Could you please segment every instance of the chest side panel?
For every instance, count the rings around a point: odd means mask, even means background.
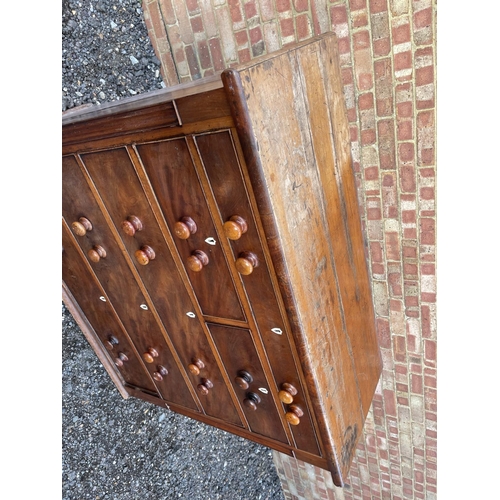
[[[306,374],[308,385],[335,482],[341,486],[349,468],[381,370],[369,281],[368,277],[349,148],[347,121],[343,117],[342,89],[335,36],[323,36],[237,71],[229,70],[223,75],[228,93],[233,96],[233,114],[242,142],[268,241],[295,339]],[[280,100],[276,100],[276,88],[280,88]]]

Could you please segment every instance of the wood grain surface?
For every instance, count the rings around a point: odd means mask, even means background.
[[[239,71],[229,70],[222,76],[233,107],[233,115],[244,149],[251,178],[293,331],[307,378],[315,410],[336,484],[343,485],[381,370],[381,360],[377,344],[373,309],[352,166],[336,41],[333,36],[322,36],[293,49],[284,50],[262,63],[258,61]],[[281,106],[272,106],[278,88]]]
[[[343,486],[382,368],[377,341],[369,277],[350,152],[350,143],[335,36],[330,33],[292,46],[210,78],[101,107],[87,107],[63,115],[63,288],[68,304],[124,397],[130,394],[239,435],[329,470],[336,485]],[[115,365],[117,345],[126,350],[126,360]]]

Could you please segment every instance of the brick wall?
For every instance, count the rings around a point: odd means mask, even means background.
[[[432,500],[436,498],[436,287],[435,236],[436,214],[435,200],[436,80],[436,0],[143,0],[145,17],[151,39],[161,61],[164,80],[167,86],[205,76],[300,40],[331,30],[338,35],[344,91],[350,125],[352,150],[364,227],[368,242],[377,323],[384,368],[349,477],[350,487],[342,493],[345,499],[400,499],[414,498]]]

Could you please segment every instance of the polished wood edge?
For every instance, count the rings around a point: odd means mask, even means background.
[[[62,151],[63,155],[76,154],[82,154],[86,152],[111,149],[115,148],[124,147],[133,143],[141,144],[151,142],[172,139],[181,138],[192,134],[203,133],[207,131],[216,131],[220,129],[226,129],[233,126],[232,118],[228,116],[219,118],[211,119],[193,123],[186,123],[179,127],[169,127],[147,130],[108,138],[87,140],[79,142],[63,142]]]
[[[104,367],[123,398],[126,399],[129,397],[129,393],[125,387],[124,383],[120,376],[117,373],[105,350],[97,339],[97,335],[68,288],[64,281],[62,283],[62,300],[68,309],[100,361]]]
[[[209,77],[169,87],[165,89],[161,89],[107,103],[96,105],[86,105],[63,112],[62,117],[62,126],[102,117],[136,110],[152,106],[195,94],[221,88],[222,84],[220,78],[220,74],[216,74]]]
[[[172,100],[173,109],[174,109],[177,118],[178,124],[181,128],[183,124],[183,121],[179,113],[178,107],[176,101],[174,100]]]
[[[228,69],[222,72],[221,77],[228,99],[231,111],[247,167],[255,198],[259,208],[263,227],[269,247],[272,261],[279,279],[279,286],[283,301],[289,315],[292,334],[296,341],[301,364],[305,373],[313,373],[312,367],[307,355],[301,347],[307,345],[307,340],[302,332],[291,285],[287,280],[288,273],[282,257],[283,252],[280,245],[277,226],[273,216],[272,205],[266,190],[262,165],[258,153],[259,149],[254,134],[239,71],[234,69]],[[320,391],[312,377],[307,377],[307,387],[318,423],[321,440],[325,447],[329,469],[336,485],[343,485],[338,459],[334,449],[331,445],[332,440],[327,426],[324,409],[319,396]]]
[[[245,321],[235,320],[213,316],[207,315],[203,315],[203,319],[206,323],[210,323],[217,324],[224,326],[244,329],[249,330],[251,327],[249,323]]]

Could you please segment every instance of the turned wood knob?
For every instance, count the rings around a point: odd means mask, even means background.
[[[96,244],[93,248],[88,251],[88,256],[91,261],[95,263],[99,262],[101,258],[105,258],[106,257],[106,253],[105,249],[101,246]]]
[[[237,376],[235,379],[235,383],[241,388],[245,390],[249,388],[250,383],[252,383],[253,379],[253,378],[250,373],[247,372],[247,371],[241,370],[237,372]]]
[[[71,227],[74,233],[78,236],[83,236],[85,235],[87,231],[91,231],[92,229],[92,225],[90,221],[86,218],[84,217],[80,217],[78,221],[72,222]]]
[[[158,357],[159,353],[158,352],[155,348],[151,347],[147,349],[149,350],[143,354],[143,359],[148,363],[152,363],[154,362],[154,358]]]
[[[112,335],[109,335],[107,340],[104,343],[107,349],[112,350],[113,350],[115,345],[118,345],[119,343],[118,339]]]
[[[297,393],[297,389],[291,384],[287,383],[283,383],[281,386],[281,390],[279,391],[278,396],[281,402],[285,404],[290,404],[293,402],[293,398]]]
[[[192,358],[192,363],[188,365],[188,369],[193,375],[197,376],[200,372],[205,366],[202,360],[198,358]]]
[[[175,223],[174,228],[174,232],[177,237],[184,240],[189,238],[193,234],[197,232],[197,226],[193,219],[189,217],[182,217],[179,221]]]
[[[239,273],[243,275],[249,275],[253,272],[254,268],[258,266],[259,262],[257,257],[254,253],[250,252],[241,252],[238,257],[235,263],[236,268]]]
[[[128,361],[128,357],[122,352],[121,351],[118,355],[118,356],[114,361],[116,366],[121,367],[123,366],[124,362],[126,362]]]
[[[250,392],[246,394],[246,398],[244,399],[243,404],[249,409],[253,411],[257,410],[257,406],[261,401],[261,399],[259,395],[255,393],[251,392]]]
[[[199,250],[194,250],[190,256],[187,260],[187,265],[190,270],[194,272],[198,272],[202,270],[204,266],[208,265],[209,261],[208,257],[203,251]]]
[[[138,217],[131,215],[133,216],[128,216],[127,219],[122,222],[122,229],[126,235],[130,236],[134,236],[137,231],[142,231],[143,227],[142,223]]]
[[[140,249],[135,252],[135,256],[137,261],[140,265],[147,265],[150,261],[155,259],[155,253],[153,249],[149,246],[147,245],[143,245]]]
[[[197,388],[201,395],[207,395],[210,389],[213,388],[213,384],[209,379],[203,378],[200,384],[198,384]]]
[[[300,419],[303,415],[304,414],[302,410],[299,406],[293,404],[289,406],[288,410],[285,415],[285,418],[289,424],[293,425],[297,425],[300,423]]]
[[[157,381],[162,381],[164,377],[168,375],[168,370],[163,366],[162,365],[158,365],[157,368],[157,372],[156,370],[153,374],[153,378]]]
[[[231,240],[237,240],[248,230],[248,226],[245,220],[241,217],[237,215],[233,215],[229,220],[224,223],[223,228],[226,237]]]

